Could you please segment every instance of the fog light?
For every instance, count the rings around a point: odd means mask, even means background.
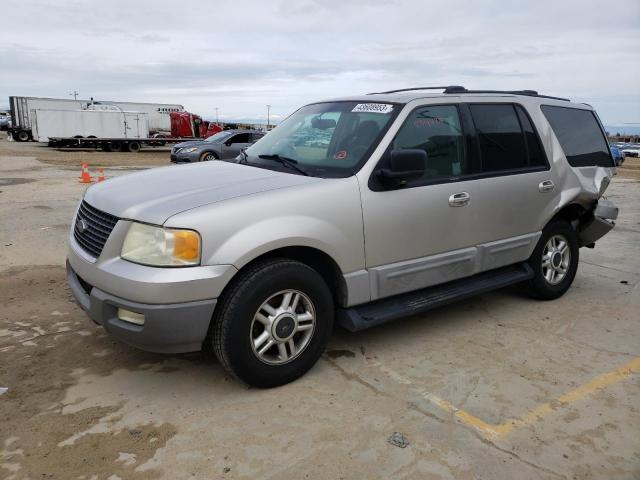
[[[138,325],[144,325],[145,319],[143,314],[138,313],[127,310],[122,308],[118,308],[117,315],[120,320]]]

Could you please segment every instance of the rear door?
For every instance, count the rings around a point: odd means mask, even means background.
[[[124,113],[124,128],[125,138],[143,138],[147,136],[142,134],[144,133],[145,121],[139,114],[135,113]]]
[[[535,247],[542,227],[541,221],[548,213],[560,192],[556,186],[557,180],[551,170],[539,137],[528,114],[522,105],[511,103],[470,103],[466,105],[475,133],[478,163],[473,167],[475,179],[469,193],[477,214],[469,226],[474,230],[479,253],[479,270],[488,270],[527,259]]]

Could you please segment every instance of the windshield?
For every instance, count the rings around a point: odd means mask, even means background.
[[[247,149],[245,159],[249,164],[269,168],[276,168],[294,172],[279,162],[274,162],[272,157],[283,157],[294,162],[297,167],[310,175],[321,177],[345,177],[353,175],[363,164],[401,108],[396,105],[384,103],[334,102],[309,105],[298,110],[262,139]]]
[[[207,142],[218,143],[222,142],[233,134],[233,132],[227,131],[223,131],[215,134],[209,137],[205,140]]]

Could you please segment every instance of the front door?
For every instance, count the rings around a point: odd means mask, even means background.
[[[472,197],[474,180],[465,180],[471,169],[459,108],[455,105],[430,105],[416,108],[409,114],[381,160],[379,167],[384,167],[392,150],[411,149],[424,149],[428,156],[423,176],[401,188],[387,188],[376,180],[375,171],[369,185],[361,185],[367,268],[370,272],[372,300],[416,289],[472,274],[474,270],[478,232],[472,227],[479,214]]]
[[[234,135],[224,142],[222,149],[222,158],[226,159],[230,158],[234,158],[239,155],[242,148],[248,147],[251,143],[251,133],[240,133],[235,135]]]

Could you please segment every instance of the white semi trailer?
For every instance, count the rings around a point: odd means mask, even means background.
[[[123,111],[147,113],[150,134],[165,132],[170,132],[170,113],[184,111],[184,107],[179,104],[173,104],[130,102],[87,100],[57,99],[53,98],[31,97],[10,96],[9,101],[12,124],[10,132],[14,139],[20,141],[26,141],[35,139],[32,130],[32,112],[36,110],[82,110],[103,105],[115,106]]]
[[[147,113],[124,111],[111,107],[107,109],[64,110],[42,109],[36,109],[31,112],[32,132],[34,140],[41,142],[49,142],[51,138],[67,137],[82,138],[94,138],[145,139],[149,138],[149,119]]]

